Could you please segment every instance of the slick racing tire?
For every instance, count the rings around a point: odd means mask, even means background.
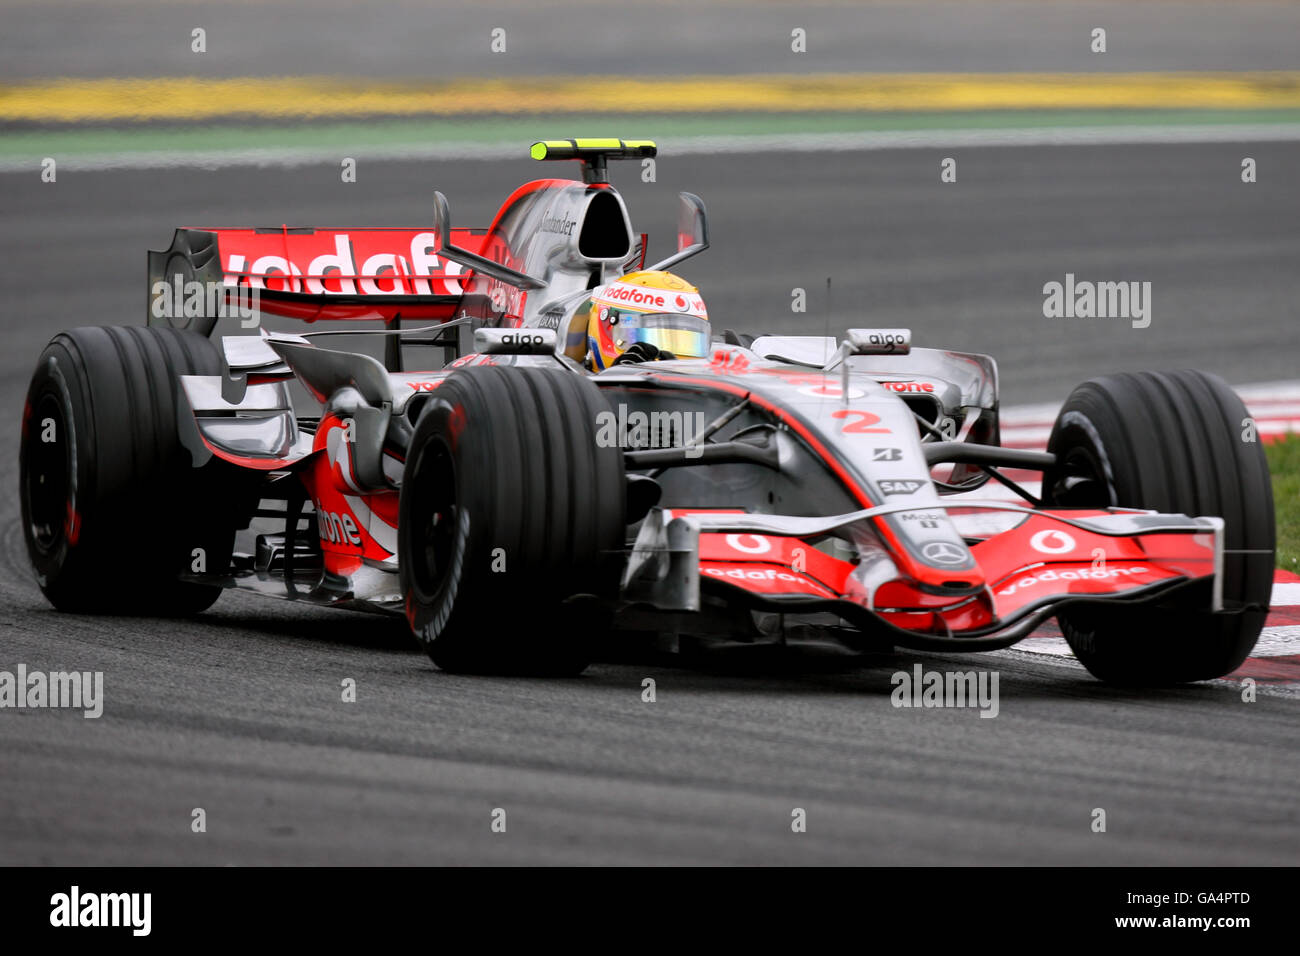
[[[219,484],[212,464],[196,470],[179,439],[177,425],[178,375],[220,375],[224,366],[214,343],[196,333],[153,327],[93,327],[61,332],[46,347],[31,379],[23,415],[20,460],[21,513],[28,554],[42,592],[59,611],[170,616],[197,613],[214,603],[221,588],[179,580],[197,567],[210,573],[225,570],[230,558],[236,524],[228,515],[230,484]]]
[[[1195,516],[1218,516],[1226,520],[1222,613],[1186,607],[1188,601],[1135,605],[1081,605],[1064,612],[1057,619],[1077,659],[1097,678],[1113,684],[1157,686],[1217,678],[1235,670],[1253,649],[1265,621],[1273,580],[1275,533],[1272,493],[1266,458],[1241,400],[1220,378],[1194,371],[1123,373],[1090,380],[1075,388],[1057,417],[1047,448],[1058,456],[1058,464],[1044,475],[1044,499],[1050,504],[1139,508]]]
[[[602,621],[601,600],[616,593],[620,551],[624,547],[626,481],[621,449],[597,444],[598,414],[610,410],[595,384],[564,370],[489,366],[462,369],[449,376],[425,404],[412,437],[400,493],[398,551],[407,615],[415,635],[437,666],[450,672],[576,675],[586,668]]]

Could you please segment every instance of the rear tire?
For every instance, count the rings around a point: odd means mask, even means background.
[[[1190,610],[1173,604],[1080,606],[1062,613],[1057,619],[1075,656],[1095,677],[1114,684],[1158,686],[1217,678],[1237,669],[1253,648],[1266,619],[1273,579],[1275,532],[1272,494],[1266,457],[1258,439],[1246,441],[1249,414],[1238,396],[1220,378],[1195,371],[1125,373],[1093,379],[1075,388],[1059,414],[1047,445],[1060,464],[1044,475],[1043,498],[1050,504],[1133,507],[1192,516],[1220,516],[1226,521],[1223,578],[1224,611]]]
[[[235,528],[229,484],[219,484],[216,463],[196,470],[176,431],[178,375],[219,375],[224,365],[214,343],[194,333],[162,328],[93,327],[60,332],[46,347],[31,380],[23,416],[20,458],[20,495],[23,526],[29,557],[42,592],[59,611],[171,615],[195,613],[210,607],[222,589],[181,581],[179,576],[192,570],[200,548],[206,572],[221,572],[229,562]]]
[[[621,450],[596,444],[597,415],[610,409],[595,385],[570,372],[518,367],[474,367],[453,372],[433,394],[416,425],[403,477],[399,510],[399,559],[408,620],[435,665],[452,672],[575,675],[588,666],[594,637],[607,622],[601,599],[616,593],[620,551],[624,547],[626,482]]]

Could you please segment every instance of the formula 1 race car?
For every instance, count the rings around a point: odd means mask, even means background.
[[[1272,581],[1274,524],[1268,469],[1259,443],[1242,440],[1244,405],[1220,379],[1194,371],[1119,374],[1086,381],[1067,397],[1044,452],[999,447],[997,365],[985,355],[913,347],[909,330],[850,328],[844,338],[726,333],[684,352],[638,344],[634,361],[584,362],[585,330],[620,314],[594,305],[598,291],[635,273],[662,273],[709,246],[704,203],[683,192],[676,253],[646,269],[645,246],[607,175],[608,160],[654,156],[650,141],[570,140],[534,144],[533,158],[579,162],[583,179],[541,179],[516,190],[487,229],[453,228],[441,193],[429,228],[177,229],[169,250],[150,253],[147,325],[79,328],[56,335],[39,358],[22,418],[21,503],[27,546],[42,592],[61,611],[148,614],[197,613],[230,587],[316,604],[402,614],[436,664],[452,671],[575,674],[626,630],[650,631],[669,644],[699,635],[758,644],[816,634],[848,647],[980,651],[1010,646],[1054,616],[1077,657],[1098,679],[1125,684],[1163,684],[1220,677],[1241,664],[1264,624]],[[686,293],[624,288],[626,334],[693,311]],[[378,328],[278,333],[259,327],[262,313],[315,322],[374,320]],[[373,336],[384,358],[323,347],[333,334]],[[212,339],[218,321],[248,315],[258,330]],[[1013,490],[1025,504],[971,496],[992,479]],[[437,370],[406,370],[406,352],[440,356]],[[305,388],[315,414],[297,414],[290,386]],[[1011,474],[1042,472],[1037,495]]]

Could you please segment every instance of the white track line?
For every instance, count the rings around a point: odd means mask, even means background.
[[[968,147],[1029,147],[1038,146],[1278,142],[1300,141],[1300,124],[1228,124],[1200,125],[1128,126],[1083,126],[998,129],[915,130],[664,137],[658,139],[663,155],[740,154],[754,152],[809,152]],[[368,145],[360,141],[345,148],[341,145],[217,150],[130,151],[82,156],[71,154],[59,160],[61,168],[75,172],[179,168],[217,169],[237,166],[288,167],[337,163],[342,154],[373,161],[517,160],[521,154],[518,142],[460,142]],[[39,168],[39,156],[0,158],[0,172],[28,172]]]
[[[1271,605],[1276,606],[1289,606],[1300,605],[1300,582],[1283,582],[1274,584],[1271,597]]]

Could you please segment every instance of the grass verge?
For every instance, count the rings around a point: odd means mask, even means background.
[[[1277,528],[1277,542],[1276,563],[1279,568],[1300,574],[1300,434],[1291,434],[1265,446],[1271,472]]]

